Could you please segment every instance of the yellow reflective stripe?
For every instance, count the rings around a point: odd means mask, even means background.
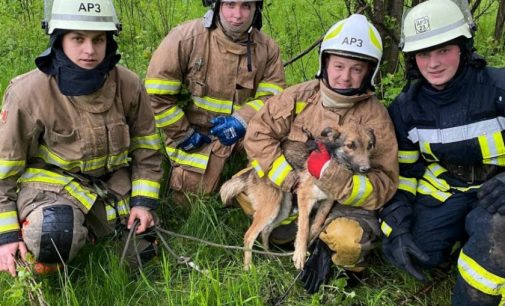
[[[297,220],[298,216],[298,213],[294,213],[296,214],[291,215],[285,219],[280,222],[280,225],[285,225],[290,224],[294,221]]]
[[[222,100],[206,96],[202,97],[192,96],[192,99],[195,105],[196,106],[202,109],[218,113],[229,114],[231,114],[233,109],[233,102],[228,100]]]
[[[63,188],[73,197],[77,200],[88,210],[90,210],[95,202],[97,197],[97,195],[82,187],[81,185],[74,181],[72,181]]]
[[[159,128],[165,127],[173,124],[179,121],[180,119],[184,117],[184,113],[181,108],[177,107],[179,106],[174,106],[165,111],[164,111],[159,114],[155,115],[156,126]]]
[[[499,276],[492,273],[488,271],[467,255],[461,250],[458,260],[458,269],[463,279],[469,284],[476,289],[486,294],[491,295],[498,296],[502,295],[501,306],[505,301],[505,278]]]
[[[326,41],[335,37],[340,33],[342,29],[345,22],[340,22],[340,24],[332,31],[325,35],[323,41]]]
[[[148,94],[152,94],[167,95],[165,94],[173,95],[178,94],[180,91],[182,83],[181,81],[172,81],[157,79],[146,79],[145,84],[146,90]]]
[[[380,38],[377,37],[373,28],[369,25],[369,36],[371,44],[375,46],[378,50],[382,51],[383,49],[382,44]]]
[[[417,179],[415,178],[411,178],[400,176],[399,179],[399,184],[398,189],[408,192],[415,196],[416,195],[417,183]]]
[[[275,84],[271,83],[264,82],[260,82],[258,85],[257,92],[256,90],[255,98],[256,98],[269,95],[274,95],[278,94],[283,91],[283,88]]]
[[[505,164],[505,147],[501,131],[497,131],[489,135],[483,135],[478,137],[478,139],[484,163],[487,164],[491,164],[495,165],[504,166]]]
[[[452,188],[451,187],[444,179],[438,178],[439,175],[447,171],[446,169],[435,163],[434,164],[430,164],[426,169],[425,174],[424,172],[423,178],[427,181],[433,186],[439,190],[444,191],[448,191]]]
[[[191,154],[186,152],[182,150],[167,146],[166,148],[167,154],[170,159],[179,164],[189,166],[200,169],[205,170],[207,166],[209,160],[209,156],[204,155],[195,153]]]
[[[424,180],[419,180],[418,184],[417,191],[419,194],[428,195],[433,197],[438,200],[442,202],[445,202],[452,194],[448,192],[444,192],[439,190],[434,187],[428,182]]]
[[[130,211],[129,207],[130,199],[129,197],[125,197],[125,198],[118,201],[117,205],[117,209],[120,216],[126,216],[128,215]]]
[[[421,142],[420,145],[421,152],[424,153],[424,156],[427,161],[438,161],[438,159],[436,157],[432,152],[431,147],[429,142]]]
[[[154,181],[142,179],[136,179],[138,180],[133,180],[132,185],[132,197],[139,196],[148,197],[154,199],[158,199],[159,197],[160,183]]]
[[[6,212],[0,213],[0,233],[3,233],[18,230],[20,229],[19,223],[16,211],[8,211],[10,212]]]
[[[23,171],[26,164],[26,162],[24,161],[4,160],[0,160],[0,179],[5,179],[11,176],[20,175]]]
[[[107,162],[107,156],[99,157],[89,160],[83,161],[81,160],[69,161],[62,158],[55,153],[51,151],[48,147],[44,145],[40,145],[37,152],[35,156],[42,159],[49,164],[55,165],[65,170],[70,170],[74,168],[79,168],[82,172],[86,172],[102,168],[106,166]]]
[[[297,115],[301,113],[308,104],[307,102],[301,101],[297,101],[295,105],[295,114],[297,114]]]
[[[107,166],[108,169],[112,169],[123,165],[128,165],[128,151],[124,151],[116,155],[111,155],[108,157]]]
[[[108,221],[112,221],[112,220],[116,219],[117,215],[115,208],[113,206],[106,204],[105,207],[106,212]]]
[[[381,230],[387,238],[388,237],[389,237],[392,231],[392,228],[384,221],[382,221],[381,226]]]
[[[262,178],[265,174],[258,161],[257,160],[253,160],[251,163],[251,165],[255,170],[259,177]]]
[[[247,103],[245,104],[247,105],[254,109],[255,111],[259,111],[264,105],[264,102],[261,100],[254,100]]]
[[[268,174],[268,176],[272,182],[278,186],[281,186],[288,174],[293,170],[292,168],[286,160],[284,155],[282,155],[276,159],[273,164],[271,169]]]
[[[398,157],[399,163],[407,164],[411,164],[416,162],[419,158],[420,154],[419,151],[409,151],[401,150],[399,151],[398,152]]]
[[[352,180],[353,178],[353,187],[351,193],[348,198],[341,202],[345,205],[355,206],[359,206],[363,204],[365,200],[369,197],[373,190],[373,187],[368,177],[364,175],[353,175]]]
[[[140,136],[132,138],[132,140],[129,151],[131,152],[138,149],[142,148],[143,149],[159,150],[162,148],[160,135],[157,133],[152,135],[144,136]]]

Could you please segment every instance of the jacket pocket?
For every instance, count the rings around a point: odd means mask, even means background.
[[[60,133],[53,130],[47,130],[44,139],[49,146],[53,147],[60,144],[70,144],[76,141],[80,138],[78,130],[73,129],[73,130],[68,133]]]
[[[97,127],[88,129],[84,134],[84,138],[83,145],[84,145],[83,150],[85,157],[92,157],[105,156],[107,152],[107,145],[108,139],[107,134],[107,130],[105,126]]]
[[[108,134],[110,146],[110,153],[117,154],[122,152],[128,150],[130,143],[130,136],[129,129],[128,125],[122,123],[118,123],[108,127]]]

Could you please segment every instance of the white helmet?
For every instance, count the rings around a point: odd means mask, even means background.
[[[72,30],[107,31],[113,31],[119,34],[121,26],[116,15],[112,0],[95,0],[88,2],[72,0],[45,0],[45,11],[46,17],[43,26],[48,34],[52,34],[55,29]]]
[[[316,77],[320,77],[324,68],[324,53],[334,54],[369,61],[375,62],[375,69],[371,78],[371,85],[374,85],[374,79],[378,71],[383,51],[382,41],[379,33],[375,27],[367,20],[365,16],[358,14],[354,14],[346,19],[340,21],[331,27],[324,37],[321,45],[319,57],[319,70]]]
[[[429,0],[419,4],[405,13],[402,24],[402,40],[400,44],[402,51],[407,53],[424,49],[438,45],[452,40],[459,37],[463,36],[469,39],[472,38],[472,21],[468,19],[471,18],[471,14],[464,14],[463,7],[450,0]]]

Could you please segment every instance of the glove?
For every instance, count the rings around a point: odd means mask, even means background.
[[[189,151],[200,147],[204,144],[208,144],[211,143],[211,139],[207,136],[197,131],[194,131],[191,135],[190,137],[189,137],[177,146],[185,151]]]
[[[422,282],[426,282],[427,280],[426,276],[416,267],[412,261],[414,259],[423,262],[427,262],[429,258],[427,254],[420,250],[414,242],[411,233],[405,233],[390,239],[384,239],[382,245],[384,253],[389,262],[390,262],[397,267],[406,271],[414,277]]]
[[[313,244],[313,249],[305,264],[305,266],[301,273],[300,279],[308,294],[312,294],[318,291],[321,284],[323,284],[326,280],[330,271],[331,259],[331,251],[327,245],[322,241],[318,238]]]
[[[492,214],[497,213],[497,212],[501,215],[505,215],[505,173],[500,173],[489,180],[482,185],[479,190],[477,194],[478,201],[478,205],[482,207]]]
[[[219,116],[214,118],[209,121],[213,126],[210,131],[211,134],[217,137],[222,144],[229,146],[234,144],[238,141],[245,135],[246,129],[246,125],[234,116]]]
[[[311,152],[307,160],[307,168],[310,174],[316,178],[319,179],[322,175],[324,171],[329,164],[331,158],[329,153],[324,144],[320,142],[316,142],[320,151],[315,151]]]

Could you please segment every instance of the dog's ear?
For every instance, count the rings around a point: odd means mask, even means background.
[[[337,139],[341,134],[339,130],[335,128],[327,127],[321,132],[321,136],[330,138],[331,139]]]
[[[373,128],[368,128],[367,131],[369,135],[370,139],[369,144],[370,149],[374,148],[376,144],[376,138],[375,133]]]
[[[315,139],[312,134],[309,130],[303,127],[302,126],[302,131],[306,136],[307,134],[307,136],[309,140],[313,140]]]

